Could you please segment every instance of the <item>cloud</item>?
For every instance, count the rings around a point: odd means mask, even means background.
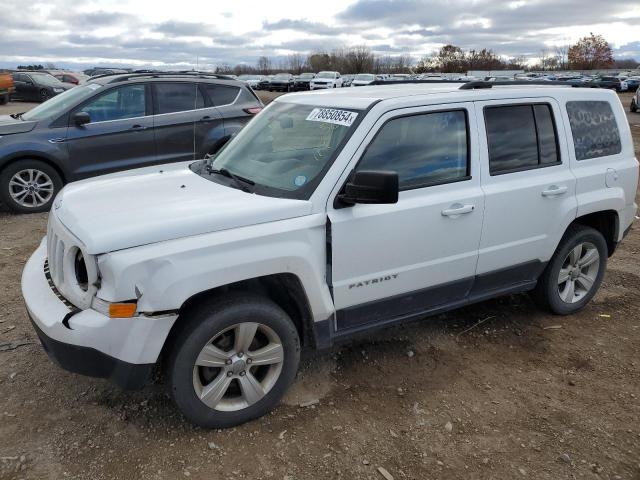
[[[214,68],[216,64],[254,63],[261,54],[276,58],[292,52],[307,53],[357,45],[366,45],[380,55],[412,54],[416,59],[449,42],[467,49],[491,48],[498,54],[537,56],[542,48],[568,43],[589,32],[601,33],[614,44],[616,57],[640,58],[638,0],[411,0],[349,0],[323,3],[322,9],[312,16],[303,9],[275,0],[268,5],[247,6],[239,3],[228,4],[223,10],[203,17],[201,9],[191,8],[196,0],[185,0],[179,16],[171,5],[157,2],[152,15],[148,14],[148,3],[141,0],[52,0],[47,3],[26,3],[22,0],[4,0],[0,56],[0,66],[14,67],[17,63],[46,62],[78,66],[104,63],[116,65],[189,65],[198,60]]]

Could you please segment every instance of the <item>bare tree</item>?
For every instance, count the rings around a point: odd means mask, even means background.
[[[362,73],[371,72],[374,67],[374,56],[370,49],[364,45],[362,46],[356,46],[349,49],[346,54],[346,68],[345,73]]]
[[[561,70],[568,70],[568,57],[569,45],[562,45],[560,46],[556,46],[555,51],[555,57],[557,61],[558,67]]]
[[[271,70],[271,60],[266,56],[262,56],[258,58],[257,65],[257,69],[260,74],[265,75],[269,74]]]
[[[304,59],[301,54],[297,53],[288,56],[288,68],[289,72],[294,74],[298,74],[302,73],[303,69],[304,69],[305,63]]]

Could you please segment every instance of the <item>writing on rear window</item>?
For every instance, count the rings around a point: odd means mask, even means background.
[[[311,121],[322,122],[346,126],[348,127],[352,125],[358,114],[354,112],[328,108],[314,108],[305,120]]]

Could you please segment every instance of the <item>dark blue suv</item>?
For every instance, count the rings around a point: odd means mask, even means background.
[[[243,83],[223,76],[194,72],[182,73],[148,73],[103,75],[54,97],[26,113],[0,116],[0,200],[12,211],[25,213],[48,211],[56,194],[65,183],[106,173],[158,164],[199,159],[216,152],[231,136],[239,131],[263,106],[253,91]]]

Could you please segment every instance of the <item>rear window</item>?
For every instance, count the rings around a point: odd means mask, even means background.
[[[490,175],[501,174],[556,164],[560,162],[558,148],[557,135],[551,109],[548,104],[527,104],[490,107],[485,107],[485,119],[489,152]]]
[[[239,87],[215,84],[205,84],[205,88],[208,95],[214,106],[219,106],[231,104],[233,103],[238,95],[240,89]]]
[[[608,101],[569,101],[566,105],[568,115],[573,138],[576,160],[584,160],[618,154],[621,152],[621,142],[618,128],[613,111]]]
[[[155,83],[154,86],[156,94],[157,110],[157,114],[163,114],[200,109],[204,107],[204,100],[198,88],[196,83],[190,83],[182,82],[180,83]]]

